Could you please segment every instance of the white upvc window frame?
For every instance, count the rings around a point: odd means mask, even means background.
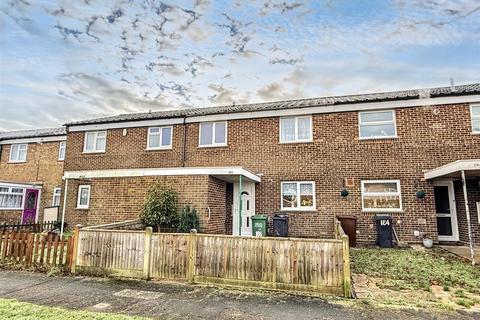
[[[89,207],[91,192],[91,185],[80,185],[78,186],[77,197],[77,204],[76,209],[88,209]],[[81,196],[81,190],[83,189],[87,189],[88,191],[87,204],[80,204]]]
[[[304,115],[300,116],[294,116],[280,117],[279,120],[279,143],[281,144],[300,143],[313,142],[313,119],[312,115]],[[282,138],[282,122],[287,119],[293,119],[291,118],[295,119],[295,136],[294,140],[288,141],[283,141]],[[298,129],[299,131],[298,120],[302,118],[309,118],[310,124],[310,138],[306,139],[300,139],[298,138],[299,134]]]
[[[480,105],[476,104],[473,105],[470,105],[470,114],[471,126],[471,130],[472,134],[480,134],[480,130],[474,130],[473,120],[480,120],[480,115],[473,116],[473,108],[480,108]]]
[[[14,195],[18,196],[21,195],[21,203],[20,207],[0,207],[0,210],[23,210],[24,203],[25,199],[25,194],[26,188],[24,187],[20,187],[12,185],[0,185],[0,187],[4,188],[8,188],[8,191],[0,191],[0,194]],[[12,192],[13,189],[20,189],[23,191],[21,192]]]
[[[199,126],[199,132],[198,147],[202,148],[215,147],[224,147],[228,145],[228,121],[207,121],[205,122],[200,122],[198,128]],[[202,125],[210,123],[213,124],[212,125],[212,143],[210,144],[203,144],[201,143],[202,139],[201,132],[202,134]],[[221,143],[215,143],[215,135],[216,125],[219,123],[225,124],[225,142]]]
[[[147,130],[147,146],[146,150],[161,150],[172,149],[173,133],[173,126],[159,126],[157,127],[149,127]],[[170,129],[170,138],[169,145],[164,146],[160,143],[162,143],[163,135],[163,129]],[[159,141],[160,145],[157,147],[150,147],[150,137],[153,135],[158,135],[159,137]],[[152,128],[153,129],[157,129],[160,131],[157,133],[151,133]]]
[[[58,160],[59,161],[63,161],[65,160],[66,150],[66,141],[60,141],[59,143]],[[63,149],[63,154],[62,152]]]
[[[27,161],[28,153],[28,144],[26,143],[22,143],[20,144],[14,144],[10,145],[9,163],[24,163]],[[25,151],[25,159],[19,159],[19,156],[21,151]],[[13,153],[13,148],[14,146],[18,146],[17,151],[15,155]]]
[[[280,195],[280,205],[281,211],[316,211],[316,196],[315,181],[283,181],[281,182]],[[284,184],[296,184],[297,186],[297,207],[284,207],[283,204],[283,194]],[[306,207],[302,207],[300,204],[301,195],[300,192],[300,185],[302,184],[310,184],[312,185],[313,197],[313,202],[312,206]]]
[[[84,137],[84,144],[83,153],[104,153],[106,152],[107,140],[107,134],[108,136],[107,130],[100,130],[98,131],[86,131]],[[101,132],[105,132],[105,147],[103,150],[97,149],[98,137],[99,133],[103,133]],[[94,149],[92,150],[87,150],[87,136],[93,134],[94,136]]]
[[[393,139],[398,138],[396,118],[396,111],[393,109],[384,109],[380,110],[364,111],[359,111],[357,115],[358,119],[358,131],[359,139],[362,140],[388,139]],[[362,126],[375,125],[388,124],[392,124],[393,122],[394,128],[394,135],[386,136],[380,136],[362,137],[361,132],[361,130]],[[393,116],[392,115],[392,120],[382,121],[373,121],[365,123],[362,123],[361,119],[361,115],[364,114],[378,113],[382,113],[383,112],[391,112]]]
[[[52,207],[55,206],[60,206],[61,202],[61,192],[62,188],[58,187],[55,187],[53,191],[52,202]],[[58,198],[58,205],[55,205],[55,200],[57,196]]]
[[[401,183],[399,179],[385,179],[381,180],[361,180],[361,197],[362,211],[365,212],[388,213],[403,212],[402,194],[401,189]],[[364,197],[367,196],[385,196],[383,195],[398,196],[399,198],[399,202],[400,208],[365,208],[364,203]],[[397,192],[392,193],[384,192],[374,192],[366,193],[364,190],[364,185],[370,183],[397,183]]]

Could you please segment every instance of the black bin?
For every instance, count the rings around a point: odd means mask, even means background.
[[[390,216],[386,215],[377,215],[375,217],[377,229],[377,243],[380,247],[385,248],[392,248],[393,246],[392,235],[392,219]]]
[[[273,218],[273,232],[275,237],[288,237],[288,215],[284,214],[275,214]]]

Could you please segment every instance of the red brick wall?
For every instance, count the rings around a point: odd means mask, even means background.
[[[187,167],[242,166],[256,173],[262,174],[262,182],[256,186],[256,208],[258,213],[271,215],[280,209],[280,181],[292,181],[313,180],[316,184],[316,210],[309,212],[290,212],[290,232],[291,236],[330,237],[333,233],[334,216],[340,214],[352,214],[359,217],[359,229],[358,240],[372,242],[376,237],[373,219],[374,214],[361,212],[360,181],[368,179],[400,179],[404,212],[392,214],[396,231],[402,241],[420,241],[413,234],[414,230],[436,235],[436,224],[432,183],[423,181],[423,171],[460,159],[471,159],[480,157],[480,136],[471,134],[469,105],[446,105],[440,106],[396,109],[398,139],[360,140],[358,136],[358,112],[347,112],[331,114],[318,114],[313,116],[314,141],[310,143],[279,144],[279,117],[228,121],[228,146],[216,148],[198,148],[198,123],[187,124]],[[173,140],[173,149],[168,151],[145,152],[147,128],[129,129],[127,136],[122,137],[122,129],[108,131],[107,152],[103,154],[81,154],[84,133],[70,133],[67,155],[66,170],[81,170],[140,167],[181,167],[183,134],[182,125],[176,125]],[[355,186],[349,189],[350,195],[345,199],[339,195],[346,177],[355,179]],[[421,189],[426,191],[426,198],[422,200],[416,199],[415,192]]]
[[[467,180],[467,191],[469,206],[470,218],[472,234],[473,239],[475,243],[480,244],[480,225],[478,221],[478,217],[477,213],[476,202],[480,201],[480,196],[479,179],[473,179],[471,180]],[[456,181],[454,184],[455,199],[457,216],[460,241],[465,244],[469,243],[467,222],[467,218],[466,214],[464,197],[463,188],[461,181]]]
[[[10,152],[10,145],[2,145],[0,161],[0,180],[11,181],[25,183],[35,183],[42,185],[40,206],[39,213],[39,221],[42,221],[43,215],[43,208],[52,206],[53,191],[55,187],[61,187],[62,183],[63,169],[64,161],[58,161],[59,141],[54,142],[45,142],[41,144],[35,143],[29,143],[27,150],[27,161],[24,163],[8,163]],[[21,219],[21,211],[8,211],[0,210],[0,222],[8,216],[12,219],[16,221]]]

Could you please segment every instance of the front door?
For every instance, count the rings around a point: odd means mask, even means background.
[[[241,228],[241,234],[239,228],[240,221],[239,202],[239,195],[238,193],[239,187],[238,183],[234,183],[233,194],[233,224],[232,222],[233,230],[233,235],[251,236],[252,234],[251,218],[255,213],[255,183],[251,182],[244,182],[242,185],[242,191],[241,196],[242,206],[241,219],[242,223]]]
[[[451,181],[447,181],[445,182],[438,182],[434,183],[434,190],[436,214],[437,221],[438,237],[439,241],[459,241],[455,200],[453,182]]]
[[[22,223],[32,223],[36,222],[37,211],[38,201],[39,190],[37,189],[27,189],[25,195],[24,207],[22,217]]]

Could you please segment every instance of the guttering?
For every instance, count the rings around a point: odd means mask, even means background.
[[[66,135],[61,135],[63,136],[54,136],[42,137],[22,138],[15,138],[3,140],[0,141],[0,145],[14,144],[31,143],[40,143],[51,142],[62,141],[66,141],[67,137]]]
[[[68,127],[70,132],[80,131],[101,130],[123,128],[156,126],[169,125],[187,123],[191,123],[209,121],[222,121],[273,117],[333,113],[359,111],[389,109],[407,108],[423,106],[429,106],[451,104],[464,104],[480,102],[480,95],[469,95],[429,98],[394,100],[389,101],[356,103],[328,105],[273,110],[242,112],[236,112],[193,116],[189,116],[150,120],[137,120],[95,124],[86,124],[72,125]]]
[[[175,167],[173,168],[153,168],[131,169],[119,169],[97,170],[73,171],[65,171],[64,174],[63,179],[78,179],[103,178],[139,177],[150,176],[178,176],[201,175],[228,176],[236,176],[241,175],[255,182],[261,182],[261,177],[241,167]]]

